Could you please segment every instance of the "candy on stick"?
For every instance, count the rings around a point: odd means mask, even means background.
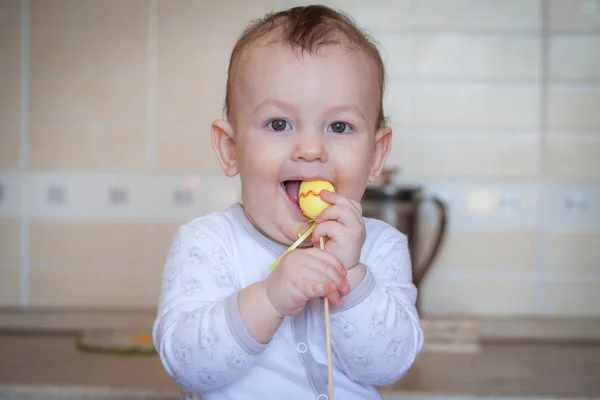
[[[314,220],[322,211],[331,205],[321,199],[320,195],[322,190],[335,191],[333,186],[330,182],[324,181],[302,181],[299,190],[299,205],[304,215],[310,219],[313,223],[311,227],[302,235],[303,225],[298,232],[299,239],[289,248],[282,255],[273,265],[270,269],[274,270],[282,257],[290,251],[294,249],[308,237],[316,227]],[[332,364],[331,342],[330,333],[330,322],[329,303],[328,298],[324,297],[324,307],[326,338],[326,345],[328,365],[329,399],[334,400],[333,389]],[[325,250],[325,237],[320,237],[320,249]]]
[[[300,186],[299,191],[299,205],[304,215],[312,219],[316,218],[323,210],[330,206],[330,204],[322,200],[320,196],[321,191],[324,190],[335,192],[333,185],[329,182],[325,181],[303,181]]]
[[[314,219],[326,208],[330,206],[330,204],[322,200],[320,196],[322,190],[327,190],[335,192],[333,185],[329,182],[325,181],[302,181],[299,190],[299,205],[304,215],[310,219],[298,229],[298,238],[276,261],[271,267],[271,270],[274,270],[282,258],[288,253],[296,248],[309,237],[316,227],[317,225]],[[312,223],[309,229],[303,233],[304,228],[308,223]]]

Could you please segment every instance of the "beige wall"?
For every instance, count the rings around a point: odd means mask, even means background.
[[[210,121],[221,116],[228,55],[244,23],[268,11],[301,3],[287,0],[151,1],[5,0],[0,7],[0,306],[154,308],[165,254],[177,223],[224,207],[238,199],[237,181],[223,178],[209,142]],[[380,43],[388,70],[386,108],[396,136],[388,165],[402,168],[402,183],[418,183],[450,205],[450,229],[445,247],[421,293],[425,313],[449,315],[600,315],[600,41],[600,0],[393,0],[359,1],[341,0],[325,2],[352,14]]]

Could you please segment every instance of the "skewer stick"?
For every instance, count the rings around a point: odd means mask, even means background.
[[[330,323],[329,302],[327,296],[324,299],[324,314],[325,322],[326,340],[327,360],[328,374],[329,400],[334,400],[333,386],[332,365],[331,339],[330,330]],[[321,250],[325,250],[325,238],[321,236],[320,241],[320,246]]]

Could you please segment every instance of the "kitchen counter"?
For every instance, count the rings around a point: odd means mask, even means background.
[[[552,398],[589,398],[600,399],[600,344],[484,343],[480,354],[456,354],[422,353],[413,367],[403,379],[394,385],[380,389],[385,399],[424,399],[457,397],[463,398],[500,397],[522,398],[529,397]],[[75,336],[62,334],[30,334],[0,333],[0,398],[11,398],[7,393],[21,393],[16,398],[40,398],[41,391],[43,398],[87,398],[95,394],[94,398],[136,398],[177,399],[177,388],[163,370],[158,356],[124,356],[82,352],[75,349]]]

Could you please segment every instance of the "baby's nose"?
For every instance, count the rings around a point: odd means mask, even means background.
[[[309,161],[319,161],[324,162],[327,158],[326,156],[324,138],[320,134],[308,134],[306,135],[302,135],[298,139],[294,150],[292,154],[292,159],[296,161],[300,160]]]

